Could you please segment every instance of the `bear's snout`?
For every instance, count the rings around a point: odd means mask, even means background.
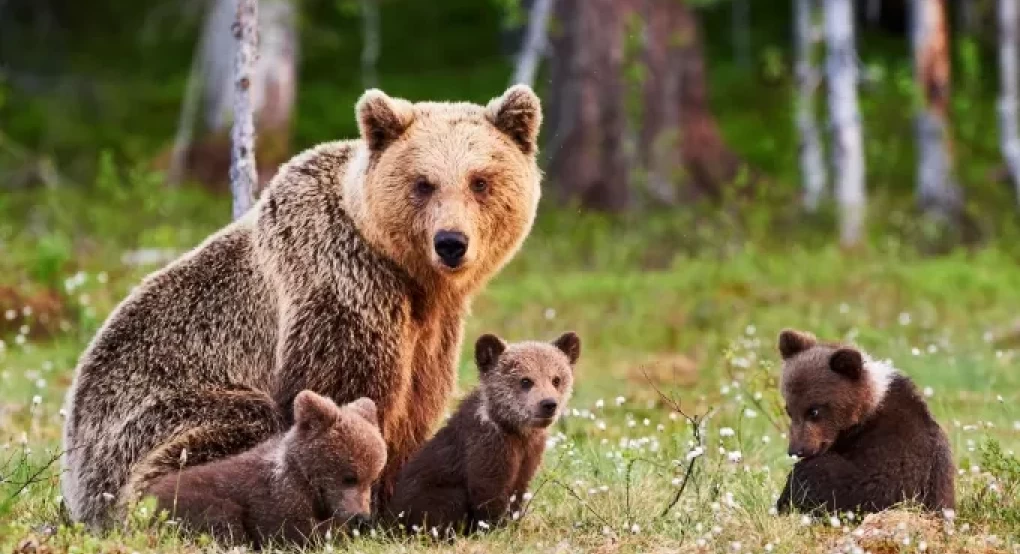
[[[551,418],[555,416],[558,405],[557,401],[553,399],[543,399],[539,404],[539,413],[540,417],[547,418]]]
[[[461,266],[468,248],[469,239],[465,234],[458,231],[443,230],[436,233],[433,242],[434,250],[444,265],[451,269],[456,269]]]

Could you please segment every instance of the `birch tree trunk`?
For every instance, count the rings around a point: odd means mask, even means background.
[[[236,48],[234,78],[235,84],[234,113],[230,178],[233,201],[233,219],[238,219],[251,208],[258,177],[254,158],[255,150],[254,103],[252,96],[252,80],[257,66],[258,50],[258,0],[237,0],[237,15],[232,31],[238,43]]]
[[[1000,142],[1008,172],[1016,190],[1018,203],[1020,200],[1020,126],[1018,126],[1018,48],[1018,13],[1017,0],[998,0],[998,15],[1000,32],[999,41],[1000,84],[1001,88],[998,110],[999,114]]]
[[[361,58],[362,85],[366,89],[378,87],[377,67],[380,47],[380,29],[378,0],[361,0],[363,43]]]
[[[840,241],[845,248],[859,245],[862,237],[866,204],[865,177],[861,123],[857,94],[858,73],[854,34],[854,16],[852,0],[824,0],[825,29],[827,49],[826,65],[831,122],[833,131],[833,156],[836,194],[840,213]]]
[[[948,116],[950,96],[950,71],[948,29],[944,0],[913,0],[913,15],[912,30],[916,81],[921,93],[922,108],[917,117],[916,125],[919,159],[917,190],[919,206],[927,215],[942,219],[955,220],[960,213],[961,205],[961,193],[952,173]]]
[[[825,192],[826,176],[823,148],[815,116],[815,94],[820,77],[814,65],[813,56],[815,41],[815,0],[794,0],[793,5],[795,20],[794,32],[795,54],[795,70],[797,83],[796,96],[795,124],[798,132],[800,169],[804,187],[804,206],[810,212],[815,212]]]
[[[511,84],[525,84],[533,86],[541,58],[547,47],[547,34],[549,22],[555,0],[536,0],[530,10],[527,30],[517,62]]]

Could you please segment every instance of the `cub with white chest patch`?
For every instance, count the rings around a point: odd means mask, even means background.
[[[786,329],[779,336],[779,350],[783,359],[781,389],[791,421],[788,453],[802,458],[795,464],[777,504],[777,510],[880,511],[912,499],[931,510],[953,508],[955,501],[953,460],[947,437],[930,413],[924,400],[908,377],[899,373],[886,362],[875,361],[854,347],[820,343],[812,334]]]

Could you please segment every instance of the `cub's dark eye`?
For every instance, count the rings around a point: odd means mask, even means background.
[[[484,179],[480,178],[476,178],[471,181],[470,188],[475,193],[483,193],[487,191],[489,186],[488,182]]]
[[[818,419],[820,415],[820,408],[816,406],[808,409],[805,415],[807,420],[812,421]]]
[[[342,478],[342,485],[347,487],[356,486],[358,482],[357,476],[353,475],[347,475]]]
[[[523,390],[528,390],[532,388],[534,384],[532,380],[528,378],[523,378],[520,380],[520,384]]]
[[[554,377],[552,380],[552,382],[553,386],[557,388],[559,387],[561,383],[561,379],[558,377]]]
[[[433,184],[423,177],[420,177],[415,180],[414,185],[414,189],[416,194],[420,196],[425,197],[430,195],[434,192],[436,187]]]

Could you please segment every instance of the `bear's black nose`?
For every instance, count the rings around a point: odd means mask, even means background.
[[[556,413],[557,405],[558,405],[556,401],[552,399],[543,399],[539,404],[540,410],[542,417],[552,418]]]
[[[444,230],[437,233],[434,238],[434,248],[436,253],[444,264],[451,269],[455,269],[461,265],[468,246],[468,237],[461,232]]]

